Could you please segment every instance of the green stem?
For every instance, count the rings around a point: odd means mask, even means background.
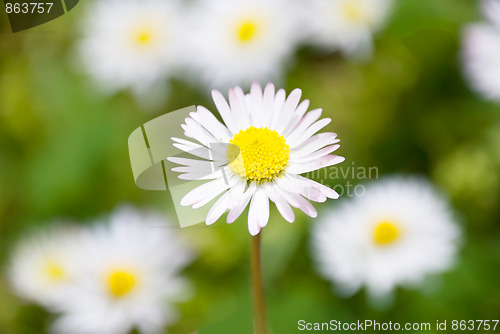
[[[254,326],[254,334],[266,334],[265,305],[264,289],[263,284],[262,276],[261,253],[261,237],[262,231],[255,236],[251,237],[251,278],[252,290],[253,304]]]

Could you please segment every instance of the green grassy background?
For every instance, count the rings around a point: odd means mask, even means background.
[[[328,129],[337,132],[342,141],[339,153],[347,158],[344,166],[377,166],[380,176],[396,173],[413,173],[425,175],[450,197],[464,232],[464,241],[455,268],[442,276],[431,279],[418,290],[398,290],[391,306],[379,308],[369,304],[363,291],[344,300],[332,294],[330,284],[316,274],[310,256],[308,239],[311,222],[302,214],[297,214],[297,221],[291,225],[285,222],[274,209],[263,237],[265,275],[270,325],[274,333],[298,333],[297,322],[302,319],[312,322],[366,319],[397,322],[430,322],[459,319],[498,319],[500,307],[499,271],[500,259],[500,105],[484,101],[469,90],[461,73],[459,60],[460,34],[464,24],[480,19],[477,2],[468,0],[399,0],[389,25],[376,36],[376,52],[371,62],[354,62],[337,55],[320,55],[309,49],[300,49],[283,86],[288,90],[300,87],[313,108],[322,106],[325,116],[334,118]],[[127,149],[127,137],[136,127],[160,114],[190,105],[201,104],[215,110],[207,92],[190,87],[181,81],[173,81],[169,102],[158,110],[145,112],[127,92],[105,97],[96,91],[89,79],[76,70],[70,60],[75,39],[75,25],[82,12],[78,7],[67,15],[40,27],[14,34],[8,29],[5,13],[1,13],[0,54],[0,265],[5,268],[11,248],[25,233],[48,226],[55,217],[71,217],[84,223],[124,202],[158,209],[174,217],[168,193],[143,191],[134,186]],[[251,317],[249,305],[248,258],[249,239],[245,219],[241,218],[229,227],[222,220],[209,229],[201,225],[183,230],[198,248],[199,257],[185,272],[192,282],[195,292],[193,300],[180,305],[182,319],[169,329],[168,333],[187,334],[199,328],[218,333],[250,333]],[[3,274],[0,280],[0,334],[44,334],[54,316],[35,306],[25,303],[10,293]],[[316,207],[320,210],[337,204],[331,201]],[[335,181],[342,185],[349,180],[340,179]]]

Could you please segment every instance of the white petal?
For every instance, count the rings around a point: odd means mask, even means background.
[[[227,210],[235,206],[236,204],[241,202],[245,188],[245,182],[240,181],[235,184],[224,194],[216,201],[207,214],[206,219],[206,224],[210,225],[217,221]]]
[[[193,209],[197,209],[202,207],[217,197],[227,189],[221,188],[209,194],[207,194],[205,198],[193,204],[192,207]]]
[[[181,138],[171,137],[171,139],[175,142],[189,147],[193,149],[200,148],[206,148],[206,147],[197,143],[192,142]]]
[[[304,198],[300,195],[295,194],[287,191],[283,189],[278,186],[279,187],[275,187],[275,188],[286,200],[291,206],[298,208],[309,216],[314,218],[317,216],[317,212],[313,206]]]
[[[253,82],[251,86],[250,93],[249,95],[251,104],[250,105],[250,110],[251,121],[252,125],[258,128],[265,126],[266,112],[263,107],[263,95],[261,86],[257,82]]]
[[[285,129],[289,123],[297,107],[300,100],[302,94],[301,90],[297,88],[292,91],[286,100],[281,111],[278,122],[276,125],[275,130],[279,133],[283,133]]]
[[[229,103],[233,117],[234,122],[235,126],[238,130],[248,128],[251,123],[250,118],[245,105],[245,95],[240,86],[235,87],[230,89],[228,95],[229,99]]]
[[[336,191],[329,187],[323,184],[317,182],[313,180],[298,175],[294,177],[303,182],[303,183],[306,187],[315,188],[318,190],[327,197],[332,199],[336,199],[339,198],[339,194]]]
[[[311,201],[317,202],[321,203],[326,201],[327,200],[327,196],[325,195],[315,187],[310,187],[308,188],[304,188],[301,192],[300,194],[307,199]]]
[[[260,232],[261,228],[258,223],[256,210],[257,211],[258,209],[256,208],[251,208],[249,209],[248,220],[248,228],[251,235],[254,236],[258,234]]]
[[[293,211],[291,207],[287,201],[277,193],[277,192],[274,188],[277,186],[274,184],[267,184],[266,187],[266,191],[268,195],[270,200],[274,202],[276,207],[282,216],[285,220],[291,223],[295,220],[295,216]]]
[[[193,119],[188,116],[185,120],[185,126],[183,127],[185,131],[184,134],[189,137],[195,139],[202,144],[208,147],[210,143],[214,143],[219,142],[206,130],[197,122]]]
[[[210,167],[212,163],[211,161],[205,160],[194,159],[179,157],[167,157],[167,160],[173,163],[184,166],[189,166],[198,168],[201,170],[210,170]]]
[[[241,201],[231,208],[227,216],[227,223],[233,223],[241,214],[244,210],[248,204],[252,196],[256,189],[255,183],[251,183],[250,185],[241,198]]]
[[[276,127],[280,119],[281,110],[283,109],[283,106],[285,102],[286,97],[286,93],[283,89],[279,89],[276,94],[273,105],[272,112],[271,125],[270,129],[276,129]]]
[[[320,120],[313,124],[306,130],[295,140],[290,141],[289,145],[295,147],[301,144],[317,132],[323,128],[331,122],[331,118],[325,118]],[[287,138],[287,142],[288,144],[288,140]]]
[[[241,178],[236,178],[237,182],[233,185],[229,191],[230,196],[228,200],[228,209],[231,209],[236,206],[240,204],[242,199],[244,198],[244,195],[246,187],[246,180],[242,180]]]
[[[317,212],[313,205],[303,197],[299,195],[293,195],[299,203],[298,208],[302,211],[307,215],[313,218],[316,218],[317,216]]]
[[[295,128],[299,123],[304,116],[306,112],[309,107],[310,101],[306,99],[301,102],[294,113],[290,122],[285,130],[285,134],[286,136],[290,134]]]
[[[187,206],[192,205],[200,201],[202,201],[209,196],[216,194],[212,199],[225,190],[229,188],[229,185],[225,183],[223,179],[215,179],[217,180],[210,181],[199,186],[192,190],[187,194],[183,197],[180,204],[183,206]]]
[[[263,107],[265,118],[263,125],[265,128],[265,126],[269,127],[271,124],[272,114],[275,95],[275,87],[272,83],[268,83],[266,87],[265,88],[263,96]]]
[[[304,152],[303,151],[299,151],[291,152],[290,155],[290,161],[301,163],[309,161],[318,159],[337,150],[340,146],[341,145],[335,144],[337,145],[333,145],[327,146],[313,153],[304,154]]]
[[[200,147],[196,148],[182,144],[174,143],[173,146],[185,152],[203,159],[210,159],[210,157],[209,150],[205,147],[200,145]]]
[[[210,225],[216,222],[228,208],[228,199],[230,195],[230,191],[228,191],[220,197],[209,210],[206,217],[206,225]]]
[[[318,120],[322,113],[322,109],[314,109],[306,114],[300,121],[296,128],[287,136],[287,143],[292,147],[298,146],[296,145],[290,144],[298,138],[305,132],[307,128],[313,124],[316,120]]]
[[[288,173],[297,174],[301,174],[337,164],[342,162],[346,159],[344,157],[333,155],[326,155],[320,159],[304,163],[290,163],[286,170]]]
[[[218,189],[213,191],[212,193],[207,193],[204,199],[201,200],[193,204],[192,207],[195,209],[199,208],[203,206],[211,201],[218,196],[227,189],[229,189],[237,182],[237,178],[238,177],[234,176],[227,180],[227,183],[225,180],[223,181],[226,186],[227,187],[222,187]]]
[[[264,187],[260,186],[262,187],[258,187],[256,191],[252,197],[252,200],[250,204],[250,212],[254,212],[256,215],[258,224],[260,227],[264,227],[267,225],[269,218],[269,201],[265,191]]]
[[[202,106],[198,106],[196,112],[191,112],[190,116],[194,119],[212,134],[214,138],[219,141],[228,142],[231,137],[232,137],[229,131],[223,124],[218,121],[215,117],[209,110]]]
[[[224,121],[224,122],[233,135],[237,132],[231,111],[231,110],[227,102],[223,96],[220,92],[216,90],[212,90],[212,97],[215,104],[219,113]]]
[[[333,144],[337,142],[336,139],[337,134],[330,132],[325,132],[312,136],[299,146],[295,147],[290,146],[293,151],[308,152],[312,153],[325,146]]]
[[[299,175],[293,175],[287,174],[282,178],[276,179],[275,183],[279,188],[292,194],[297,194],[305,196],[307,198],[311,197],[311,200],[317,201],[321,202],[325,200],[324,196],[326,197],[335,199],[339,197],[339,196],[334,190],[329,187],[307,178]],[[320,192],[323,196],[321,196],[315,192]]]
[[[177,177],[182,180],[204,180],[217,179],[224,178],[224,174],[229,175],[222,169],[209,174],[205,173],[189,173],[181,174]]]

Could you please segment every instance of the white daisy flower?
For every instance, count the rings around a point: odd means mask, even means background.
[[[303,12],[307,17],[307,24],[304,26],[309,28],[309,33],[306,41],[330,51],[334,51],[339,50],[348,55],[363,56],[370,55],[373,47],[373,34],[381,28],[387,20],[392,7],[392,0],[313,0],[303,4],[310,10]]]
[[[177,275],[191,260],[190,251],[175,232],[159,214],[144,214],[130,208],[117,210],[111,217],[109,225],[100,225],[90,231],[84,238],[84,244],[81,251],[86,256],[77,273],[77,287],[67,297],[64,313],[54,324],[53,329],[55,333],[90,334],[127,334],[135,327],[142,333],[159,333],[165,325],[172,323],[176,318],[175,308],[168,303],[178,299],[185,289],[187,283]]]
[[[92,3],[81,28],[83,36],[78,45],[79,57],[84,68],[97,82],[103,90],[112,91],[130,88],[137,94],[143,94],[157,85],[161,86],[166,78],[178,65],[181,55],[182,35],[183,29],[181,25],[182,13],[176,1],[156,0],[103,0]]]
[[[297,33],[301,28],[297,19],[298,15],[293,1],[279,0],[268,1],[262,0],[207,0],[199,3],[193,10],[193,23],[189,43],[195,52],[189,57],[190,66],[195,70],[195,80],[200,80],[212,88],[227,89],[239,84],[250,84],[253,80],[262,81],[275,80],[281,78],[284,66],[294,51],[298,40]]]
[[[15,293],[23,298],[54,310],[64,300],[73,283],[77,264],[76,258],[79,251],[80,235],[78,229],[58,226],[41,233],[36,234],[22,240],[13,252],[8,270],[9,281]]]
[[[488,99],[493,100],[500,101],[500,0],[483,0],[482,4],[483,12],[489,22],[471,24],[465,28],[463,36],[463,63],[465,72],[473,89]]]
[[[410,286],[418,284],[426,275],[439,273],[446,270],[452,265],[458,246],[459,229],[453,220],[452,213],[444,198],[434,190],[430,184],[423,180],[417,179],[391,178],[368,185],[364,196],[355,198],[343,203],[338,207],[324,213],[321,220],[314,227],[312,234],[312,243],[319,270],[323,276],[336,284],[339,292],[347,295],[355,292],[362,286],[366,286],[368,292],[371,296],[378,297],[389,295],[396,286]]]
[[[324,202],[328,198],[338,198],[338,194],[331,188],[301,176],[301,174],[337,164],[344,161],[343,157],[329,154],[339,148],[337,134],[330,132],[315,134],[331,122],[329,118],[319,120],[322,110],[317,109],[307,112],[310,103],[307,99],[300,103],[301,89],[294,89],[286,99],[286,92],[282,88],[276,92],[273,84],[268,84],[263,92],[259,84],[253,83],[249,94],[245,94],[239,86],[229,90],[229,105],[218,90],[212,91],[213,99],[225,125],[218,121],[210,111],[201,106],[187,118],[182,126],[185,135],[195,141],[172,137],[177,148],[192,155],[197,158],[169,157],[169,161],[184,166],[172,168],[173,171],[182,173],[179,178],[187,180],[211,180],[185,194],[180,204],[184,206],[201,207],[221,195],[206,215],[206,224],[214,224],[228,209],[227,222],[232,224],[249,204],[248,226],[251,235],[256,235],[269,222],[269,200],[273,201],[285,220],[293,223],[295,216],[291,207],[298,208],[311,217],[317,217],[317,212],[307,199],[317,202]]]

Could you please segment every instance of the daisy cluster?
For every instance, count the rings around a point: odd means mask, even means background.
[[[464,29],[463,36],[463,44],[462,57],[464,70],[467,77],[472,88],[488,100],[500,101],[500,0],[483,0],[481,3],[481,8],[486,20],[482,22],[470,24]]]
[[[136,329],[143,333],[158,333],[162,328],[176,320],[176,311],[172,303],[185,297],[187,290],[187,282],[177,274],[192,260],[191,251],[161,216],[155,213],[144,213],[129,207],[117,209],[105,222],[101,222],[88,229],[72,228],[67,224],[54,227],[42,234],[34,235],[22,241],[14,251],[8,273],[12,288],[20,296],[27,300],[38,304],[60,315],[51,328],[52,333],[93,334],[126,334]]]
[[[82,67],[101,86],[102,90],[113,91],[131,89],[138,95],[160,90],[164,95],[166,78],[182,77],[193,83],[221,89],[226,89],[235,85],[247,85],[254,80],[259,81],[279,80],[290,63],[297,48],[303,45],[311,46],[326,52],[340,51],[347,55],[367,55],[371,52],[373,34],[382,27],[390,11],[392,0],[208,0],[185,3],[179,0],[100,0],[89,3],[87,15],[81,25],[81,35],[77,48]]]

